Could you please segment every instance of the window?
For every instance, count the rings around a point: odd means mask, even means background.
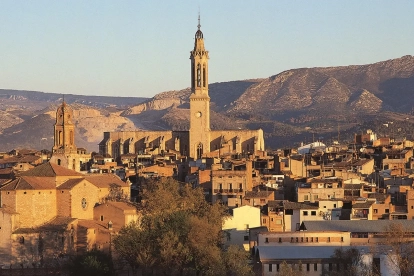
[[[244,241],[248,241],[249,240],[249,236],[245,235],[244,237]]]
[[[303,211],[303,216],[308,216],[308,211]]]
[[[310,239],[311,243],[312,242],[314,241],[312,236]]]
[[[272,269],[272,264],[269,264],[269,272],[270,272],[274,271]]]
[[[272,223],[273,222],[273,218],[271,218]]]
[[[317,200],[318,199],[318,195],[313,195],[314,199]]]
[[[385,213],[389,213],[389,209],[385,209]]]
[[[294,241],[294,238],[292,236],[291,238],[291,243],[295,242]]]
[[[329,271],[332,271],[332,263],[329,263]]]
[[[304,195],[304,201],[308,201],[309,200],[309,196],[308,195]]]
[[[305,240],[307,242],[309,242],[309,238],[307,236]]]
[[[279,264],[276,264],[276,269],[278,272],[280,267]]]
[[[374,213],[377,214],[378,213],[378,209],[374,209]]]
[[[100,217],[100,221],[104,221],[104,216],[102,214]]]
[[[306,264],[306,270],[309,271],[310,271],[310,264],[308,264],[310,263]]]
[[[414,206],[411,206],[411,209],[414,209]]]
[[[263,219],[262,222],[264,224],[266,224],[266,219]]]
[[[327,239],[327,242],[331,242],[331,238],[329,236]]]
[[[296,241],[298,244],[299,240],[298,237],[296,237]]]
[[[282,238],[279,238],[279,243],[283,242],[282,241]]]
[[[315,242],[319,242],[318,237],[316,237],[315,240]]]
[[[342,236],[341,238],[341,242],[344,242],[344,238]]]
[[[24,244],[25,240],[23,236],[22,235],[19,239],[19,243],[22,244]]]
[[[302,236],[301,238],[301,242],[303,243],[304,242],[304,238]]]
[[[311,211],[311,216],[316,216],[316,211]]]
[[[265,243],[268,243],[269,242],[268,238],[265,238]]]
[[[319,270],[317,268],[317,263],[315,263],[314,266],[314,271],[315,271]]]
[[[333,204],[333,207],[336,208],[337,206],[337,204]]]

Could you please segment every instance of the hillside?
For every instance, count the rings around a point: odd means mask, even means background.
[[[211,102],[211,124],[213,129],[261,128],[265,131],[266,143],[271,148],[287,146],[320,138],[326,140],[337,139],[339,134],[341,140],[351,140],[354,133],[359,133],[369,128],[382,135],[412,138],[414,126],[414,56],[406,56],[399,58],[366,65],[357,65],[322,68],[303,68],[288,70],[268,78],[209,84],[209,91]],[[177,91],[169,91],[157,94],[152,99],[65,95],[65,100],[74,107],[76,124],[78,128],[78,146],[83,146],[91,150],[97,150],[96,144],[101,140],[104,131],[142,129],[169,129],[184,130],[189,128],[189,102],[190,88]],[[51,148],[52,144],[49,140],[52,135],[54,111],[62,99],[61,95],[41,92],[0,90],[0,150],[6,150],[16,147],[26,146]],[[383,127],[386,122],[394,122],[388,127]]]

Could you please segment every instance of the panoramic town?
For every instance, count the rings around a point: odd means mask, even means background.
[[[267,145],[267,132],[261,128],[236,127],[232,129],[213,127],[209,88],[209,53],[201,27],[199,15],[190,57],[188,79],[191,85],[186,112],[190,122],[188,129],[152,130],[107,130],[103,132],[96,151],[77,146],[79,131],[75,122],[79,113],[63,96],[53,112],[53,147],[49,149],[17,147],[0,152],[0,275],[235,275],[281,276],[400,275],[414,275],[414,137],[399,135],[402,129],[393,127],[394,121],[380,122],[382,133],[367,127],[351,135],[351,141],[340,140],[344,131],[329,139],[313,135],[312,140],[272,149]],[[402,120],[411,121],[411,114]]]

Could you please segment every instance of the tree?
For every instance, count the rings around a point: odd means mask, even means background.
[[[380,274],[374,273],[372,265],[364,263],[362,256],[360,252],[357,248],[352,248],[346,249],[338,248],[331,257],[336,265],[340,268],[335,270],[329,271],[323,270],[322,276],[357,276],[361,275],[370,276],[376,276]]]
[[[222,243],[223,239],[222,228],[223,221],[226,216],[225,208],[219,204],[212,205],[205,201],[202,189],[193,189],[187,185],[183,185],[171,179],[167,178],[148,183],[143,191],[140,209],[142,213],[142,217],[139,223],[134,223],[124,227],[114,239],[114,244],[116,251],[135,271],[142,269],[144,275],[238,275],[249,275],[251,271],[247,263],[247,254],[242,254],[241,250],[231,247],[223,251]]]
[[[378,251],[383,253],[387,255],[388,262],[391,264],[391,269],[398,275],[403,276],[414,275],[414,247],[412,231],[404,227],[402,223],[397,222],[393,222],[386,227],[385,232],[384,240],[384,244],[378,246]]]
[[[70,260],[67,266],[70,275],[74,275],[75,276],[79,275],[100,276],[109,276],[114,275],[114,270],[113,268],[111,256],[101,251],[96,250],[92,250],[82,255],[78,255]]]
[[[299,261],[298,265],[290,265],[285,261],[281,263],[279,271],[277,274],[279,276],[302,276],[303,274],[302,267],[302,263],[300,262]]]

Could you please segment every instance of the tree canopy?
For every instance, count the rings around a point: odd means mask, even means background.
[[[141,210],[142,216],[140,221],[124,227],[114,239],[114,246],[120,257],[127,261],[134,270],[141,270],[144,275],[230,275],[251,275],[251,270],[248,264],[248,254],[241,248],[235,247],[223,248],[222,224],[226,216],[226,208],[219,204],[210,204],[204,200],[203,189],[194,189],[186,185],[181,184],[171,179],[167,178],[148,183],[142,193]]]

